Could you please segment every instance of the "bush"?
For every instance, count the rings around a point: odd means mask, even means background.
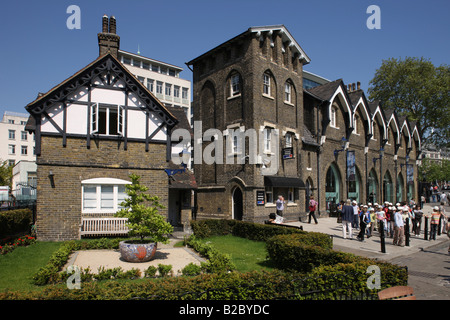
[[[165,277],[171,273],[172,269],[172,265],[170,265],[158,264],[158,270],[159,274],[161,277]]]
[[[17,234],[18,233],[30,233],[31,229],[32,219],[32,211],[29,209],[16,209],[18,210],[0,211],[0,235],[4,236]]]
[[[144,276],[147,277],[155,277],[156,275],[157,269],[158,271],[157,267],[153,266],[149,266],[144,272]]]
[[[194,276],[199,275],[202,271],[202,267],[198,265],[191,262],[187,265],[181,270],[183,276]]]
[[[236,220],[220,219],[207,219],[209,220],[191,221],[191,226],[196,237],[201,239],[217,235],[226,235],[230,234],[256,241],[264,241],[276,235],[283,234],[307,234],[309,233],[299,229],[282,227],[272,224],[261,224]]]

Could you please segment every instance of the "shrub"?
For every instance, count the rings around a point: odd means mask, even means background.
[[[147,277],[155,277],[156,275],[157,269],[158,271],[157,267],[153,266],[149,266],[144,272],[144,276]]]
[[[158,271],[160,276],[163,277],[167,276],[172,270],[172,265],[170,265],[158,264]]]
[[[31,231],[32,217],[32,211],[29,209],[16,209],[18,210],[0,211],[0,235],[4,236],[8,235],[12,235],[23,232],[28,233]]]
[[[191,262],[187,265],[181,270],[182,274],[182,275],[189,276],[194,276],[199,275],[202,271],[202,267],[198,265]]]

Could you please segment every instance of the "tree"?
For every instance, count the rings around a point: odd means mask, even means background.
[[[140,176],[131,173],[130,177],[132,184],[126,186],[126,194],[129,196],[120,204],[122,208],[114,215],[117,217],[123,217],[128,218],[127,225],[130,230],[129,233],[130,236],[139,236],[142,243],[145,237],[149,237],[151,242],[156,242],[167,243],[169,240],[168,234],[173,233],[173,227],[167,222],[166,222],[164,217],[158,213],[158,209],[162,209],[165,207],[159,203],[159,198],[145,193],[149,188],[140,184]],[[150,202],[150,206],[145,205],[146,202]]]
[[[12,178],[12,165],[11,167],[8,163],[8,161],[3,161],[5,162],[0,163],[0,186],[10,186],[11,188]]]
[[[428,143],[433,143],[439,147],[450,146],[450,69],[448,65],[443,65],[436,67],[428,60],[423,58],[407,57],[404,60],[392,58],[382,61],[381,67],[377,69],[374,77],[369,83],[369,99],[374,100],[380,100],[384,108],[392,108],[400,115],[407,115],[409,120],[416,122],[422,141]]]
[[[426,158],[423,159],[419,168],[419,180],[422,181],[432,182],[437,181],[448,181],[450,178],[450,160],[441,160],[437,161]]]

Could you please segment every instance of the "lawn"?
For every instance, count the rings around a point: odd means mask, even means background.
[[[255,270],[272,270],[273,268],[270,262],[267,258],[266,244],[265,242],[249,240],[247,239],[230,235],[226,235],[224,236],[215,236],[204,239],[205,242],[210,243],[222,253],[229,254],[238,271],[245,272]]]
[[[39,241],[34,244],[24,247],[18,247],[13,251],[5,255],[0,255],[0,290],[3,291],[7,289],[24,291],[35,290],[39,290],[42,288],[32,284],[32,277],[39,269],[47,264],[51,256],[59,247],[62,243],[54,242],[41,242]]]

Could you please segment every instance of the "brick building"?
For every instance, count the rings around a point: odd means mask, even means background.
[[[275,211],[275,202],[278,195],[283,195],[286,201],[284,217],[295,220],[306,214],[309,195],[315,195],[321,213],[326,214],[333,203],[350,198],[363,202],[399,202],[417,198],[417,178],[416,161],[420,152],[420,139],[415,124],[389,110],[384,110],[379,102],[369,102],[358,84],[345,85],[341,79],[303,88],[303,66],[311,60],[283,24],[275,26],[253,27],[187,63],[193,70],[194,133],[197,120],[201,122],[201,137],[194,137],[194,170],[198,186],[197,195],[198,218],[230,218],[260,222],[268,218],[269,213]],[[216,136],[223,132],[224,142],[222,146],[226,160],[223,165],[215,163],[209,164],[200,159],[208,152],[211,139],[205,137],[211,128],[217,129]],[[248,142],[241,151],[234,147],[236,140],[231,136],[237,129],[243,132],[253,129],[260,133],[259,150],[251,149]],[[277,170],[267,173],[266,163],[270,167],[275,164]],[[247,161],[256,152],[255,162]]]
[[[160,196],[162,204],[167,208],[160,212],[170,220],[169,177],[166,170],[174,165],[169,162],[172,154],[172,142],[170,138],[171,129],[182,124],[179,120],[180,110],[166,107],[117,59],[121,39],[116,33],[116,18],[104,16],[102,20],[102,32],[98,34],[99,48],[99,57],[94,61],[26,106],[30,116],[27,126],[27,130],[34,132],[36,137],[37,177],[37,235],[40,240],[58,240],[77,239],[84,233],[81,227],[86,220],[93,219],[100,224],[110,221],[125,196],[125,185],[130,183],[129,174],[135,173],[141,176],[141,182],[150,188],[150,194]],[[174,187],[173,195],[185,199],[181,194],[186,190],[189,196],[195,181],[188,186]],[[179,222],[176,212],[173,218],[175,223]],[[182,109],[180,114],[185,117]]]

